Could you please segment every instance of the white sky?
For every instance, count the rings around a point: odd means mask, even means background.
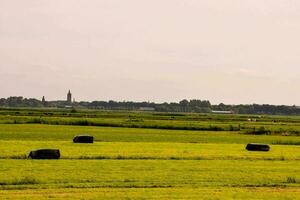
[[[40,98],[45,94],[46,100],[65,99],[67,90],[71,89],[76,100],[123,100],[163,102],[178,101],[184,98],[191,99],[209,99],[213,103],[223,103],[236,104],[241,103],[300,104],[300,38],[300,1],[294,0],[125,0],[0,0],[0,97],[20,96]]]

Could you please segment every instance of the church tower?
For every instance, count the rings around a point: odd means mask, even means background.
[[[70,104],[72,103],[72,95],[70,91],[70,89],[67,95],[67,103]]]
[[[47,105],[44,95],[42,98],[42,105],[45,106],[46,106],[46,103]]]

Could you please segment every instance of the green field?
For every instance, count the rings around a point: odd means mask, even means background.
[[[0,111],[0,199],[300,199],[300,137],[298,133],[300,129],[300,117],[272,116],[214,115],[127,112],[91,111],[87,110],[72,112],[66,110],[4,109]],[[61,152],[61,160],[32,160],[27,158],[29,151],[41,148],[58,148]],[[246,144],[252,142],[270,144],[271,148],[270,152],[249,152],[245,150]],[[78,134],[89,134],[95,137],[95,144],[74,144],[71,139]],[[254,132],[261,127],[264,127],[265,132]],[[249,122],[248,118],[257,118],[256,122]]]

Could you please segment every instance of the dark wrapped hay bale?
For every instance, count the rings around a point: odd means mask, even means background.
[[[262,144],[250,143],[251,144],[247,144],[246,149],[249,151],[268,151],[270,150],[270,146],[266,144]]]
[[[77,135],[79,136],[75,136],[73,139],[73,142],[76,143],[93,143],[94,139],[93,136],[87,135]]]
[[[60,151],[57,149],[41,149],[37,150],[31,151],[28,157],[32,159],[59,159],[60,157]]]

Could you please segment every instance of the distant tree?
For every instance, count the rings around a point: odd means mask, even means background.
[[[185,99],[179,102],[179,103],[181,107],[183,112],[187,112],[188,110],[189,105],[189,101]]]

